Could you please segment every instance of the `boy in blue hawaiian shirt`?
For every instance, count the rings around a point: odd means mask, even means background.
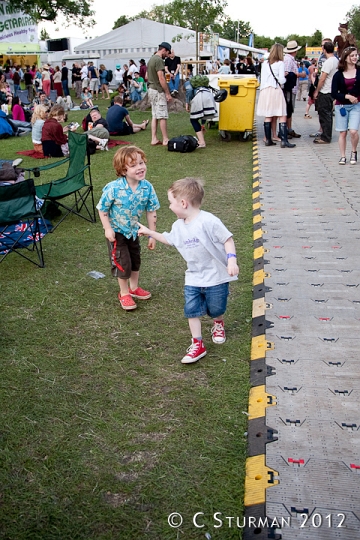
[[[111,264],[111,271],[113,276],[118,278],[120,290],[118,296],[121,306],[125,310],[132,310],[137,307],[134,299],[145,300],[151,298],[151,293],[138,286],[140,263],[140,245],[137,233],[139,220],[145,210],[149,230],[156,231],[156,211],[160,206],[156,193],[151,183],[145,179],[146,171],[146,158],[144,152],[136,146],[128,146],[117,150],[112,163],[119,178],[105,186],[97,207],[107,240]],[[149,236],[148,249],[155,249],[155,240]]]

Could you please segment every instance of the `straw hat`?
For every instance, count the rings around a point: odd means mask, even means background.
[[[290,40],[292,41],[289,41],[284,49],[284,52],[287,53],[292,54],[290,53],[296,52],[301,49],[301,46],[298,46],[297,42],[294,40]]]
[[[47,69],[48,71],[49,67],[48,64],[44,64],[42,67],[42,69]]]

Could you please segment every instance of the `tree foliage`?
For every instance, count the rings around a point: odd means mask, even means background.
[[[115,21],[113,26],[112,29],[113,30],[125,25],[134,20],[134,18],[132,17],[128,17],[124,15],[122,15]]]
[[[354,35],[358,42],[360,41],[360,6],[356,6],[354,5],[346,15],[346,21],[348,22],[350,31]]]
[[[247,45],[249,36],[252,32],[252,29],[249,22],[239,21],[235,21],[227,16],[223,16],[222,21],[215,23],[212,27],[212,31],[219,34],[222,38],[234,41],[237,41]]]
[[[226,0],[174,0],[166,5],[153,5],[149,11],[142,11],[134,18],[143,18],[167,24],[178,26],[185,28],[192,29],[199,32],[211,32],[216,24],[221,22],[225,16],[224,11],[227,5]]]
[[[32,17],[36,22],[45,21],[55,22],[58,16],[64,16],[66,23],[69,24],[73,23],[82,28],[94,26],[95,22],[93,18],[94,12],[91,8],[92,0],[9,0],[9,9],[20,10]]]
[[[48,34],[47,30],[43,28],[42,30],[41,28],[40,35],[40,40],[44,41],[50,39],[50,35]]]

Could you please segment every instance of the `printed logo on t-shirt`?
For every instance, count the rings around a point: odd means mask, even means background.
[[[194,248],[198,246],[196,245],[200,242],[198,238],[195,237],[190,239],[184,240],[184,244],[186,248]]]

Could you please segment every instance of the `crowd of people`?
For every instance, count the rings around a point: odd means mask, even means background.
[[[262,63],[260,90],[256,115],[264,117],[265,146],[273,146],[278,139],[276,133],[276,125],[279,118],[279,134],[282,147],[295,148],[295,144],[289,143],[288,138],[297,138],[302,137],[292,129],[292,118],[296,101],[308,102],[303,116],[307,119],[311,119],[310,110],[313,104],[319,118],[319,129],[313,134],[314,144],[323,145],[332,143],[333,121],[335,115],[335,129],[339,134],[340,165],[347,165],[346,150],[347,134],[349,134],[351,148],[349,161],[351,165],[357,164],[357,148],[359,140],[360,112],[360,79],[359,54],[356,46],[352,44],[342,49],[338,58],[332,39],[324,38],[322,42],[322,52],[319,58],[309,61],[307,57],[297,62],[296,56],[301,47],[293,40],[288,42],[286,48],[277,43],[273,45],[267,59]]]

